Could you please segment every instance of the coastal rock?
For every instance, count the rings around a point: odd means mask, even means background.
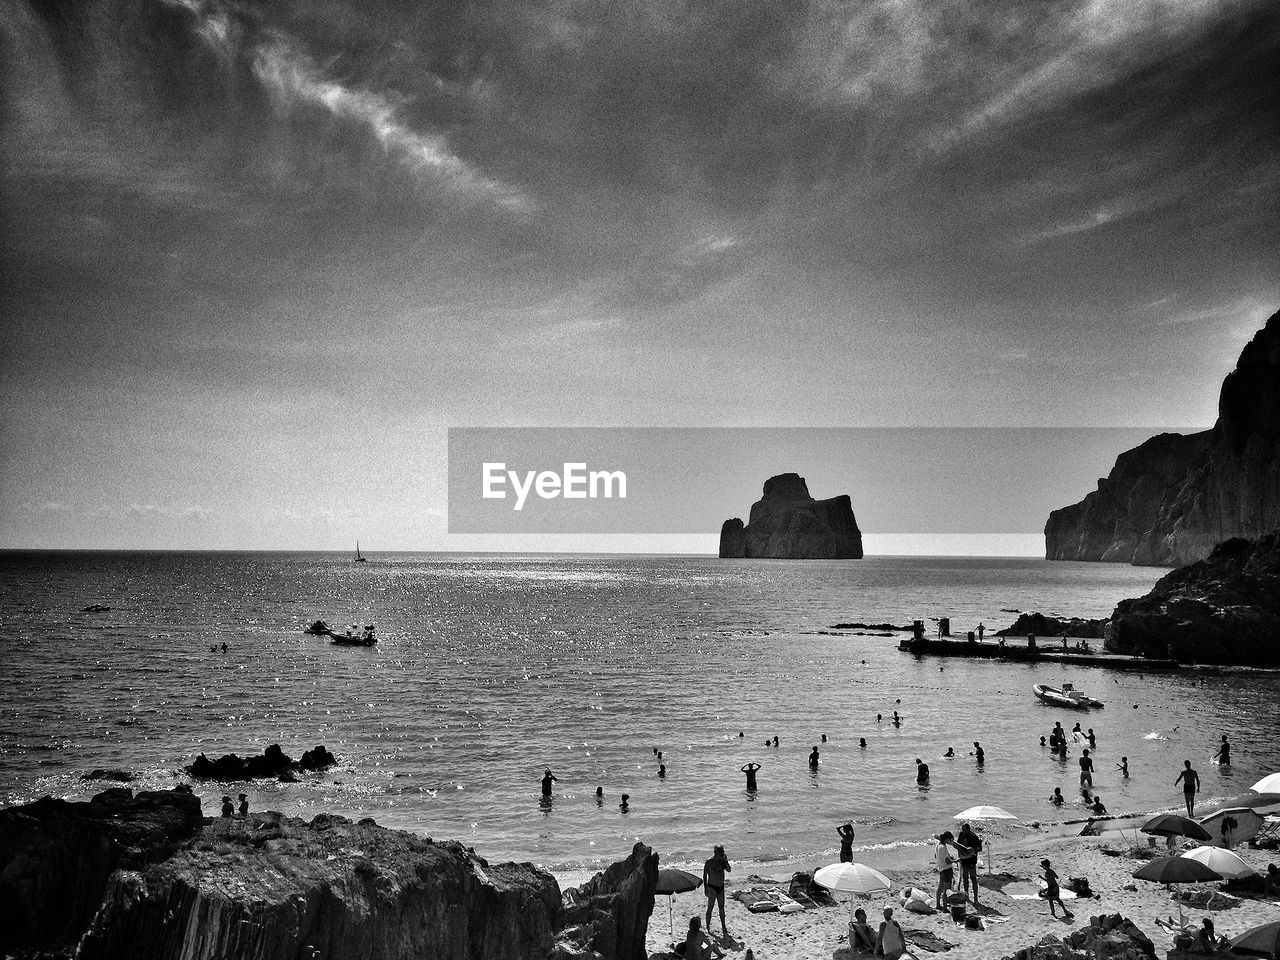
[[[164,859],[197,833],[203,823],[199,799],[187,791],[133,792],[125,787],[107,790],[86,802],[70,802],[47,797],[30,804],[0,810],[0,899],[8,919],[0,925],[0,956],[17,951],[58,951],[73,947],[98,910],[113,872],[119,868],[136,869]]]
[[[1017,951],[1005,960],[1092,960],[1096,958],[1122,958],[1126,960],[1143,960],[1156,957],[1156,949],[1151,940],[1133,923],[1119,914],[1091,917],[1089,923],[1062,939],[1052,935],[1045,936],[1034,946]]]
[[[110,769],[94,768],[96,769],[81,775],[80,780],[87,781],[109,780],[121,782],[130,782],[137,778],[133,773],[124,770],[112,768]]]
[[[654,906],[659,856],[643,843],[636,843],[627,859],[613,864],[586,883],[564,894],[563,928],[557,943],[555,957],[564,960],[571,958],[615,958],[619,960],[646,960],[646,931]]]
[[[211,760],[205,754],[201,754],[185,769],[192,778],[207,780],[234,781],[267,778],[285,779],[296,770],[321,771],[337,763],[336,758],[321,744],[304,753],[300,762],[285,754],[278,743],[267,747],[261,755],[242,758],[233,753]]]
[[[556,879],[530,864],[491,864],[456,842],[440,842],[336,816],[319,815],[310,822],[264,813],[241,820],[212,819],[191,843],[162,863],[140,870],[121,870],[113,876],[102,905],[78,950],[80,960],[128,956],[137,960],[160,960],[180,956],[187,960],[279,960],[315,957],[359,957],[363,960],[401,960],[426,956],[443,960],[517,960],[550,955],[562,907]]]
[[[1180,568],[1162,577],[1145,597],[1120,601],[1107,625],[1104,646],[1115,652],[1211,663],[1266,665],[1280,664],[1280,530],[1255,541],[1237,538],[1217,545],[1208,558]]]
[[[1045,527],[1047,559],[1096,560],[1176,566],[1207,556],[1215,544],[1234,537],[1257,538],[1280,527],[1280,315],[1272,315],[1241,353],[1236,369],[1225,378],[1220,394],[1218,419],[1212,429],[1191,435],[1161,434],[1120,455],[1108,477],[1098,481],[1098,489],[1078,503],[1052,512]]]
[[[1087,639],[1102,639],[1107,621],[1102,619],[1063,618],[1048,616],[1037,612],[1021,613],[1012,625],[996,632],[996,636],[1008,636],[1067,637]]]
[[[753,504],[746,526],[739,518],[729,520],[722,526],[719,556],[725,558],[829,559],[859,559],[863,557],[862,538],[847,494],[820,501],[811,497],[804,479],[795,473],[776,475],[765,482],[762,499]]]

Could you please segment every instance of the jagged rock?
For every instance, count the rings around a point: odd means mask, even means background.
[[[279,744],[274,744],[267,747],[261,755],[243,758],[235,754],[228,754],[211,761],[203,752],[185,769],[193,778],[210,780],[233,781],[266,778],[285,778],[296,770],[319,771],[335,764],[337,760],[322,744],[305,753],[300,763],[283,752]]]
[[[996,632],[996,636],[1021,636],[1034,635],[1038,637],[1068,637],[1088,639],[1101,639],[1104,635],[1104,631],[1107,621],[1102,619],[1060,618],[1033,612],[1020,614],[1012,625]]]
[[[1045,527],[1047,559],[1101,560],[1175,566],[1206,557],[1216,543],[1235,537],[1257,538],[1280,527],[1280,313],[1276,313],[1243,349],[1235,370],[1225,378],[1220,394],[1218,419],[1211,430],[1189,435],[1162,434],[1119,456],[1112,471],[1084,501],[1052,512]]]
[[[490,864],[457,842],[440,842],[331,815],[319,815],[309,823],[296,818],[251,816],[243,821],[212,821],[193,842],[165,861],[140,871],[122,870],[113,876],[101,908],[80,944],[79,960],[128,956],[136,960],[158,960],[180,956],[187,960],[280,960],[304,957],[357,957],[367,960],[431,957],[443,960],[517,960],[549,954],[562,905],[556,879],[530,864]],[[253,835],[265,823],[274,837],[258,845]]]
[[[126,787],[101,792],[88,802],[70,802],[47,797],[30,804],[0,810],[0,902],[5,905],[6,922],[0,924],[0,956],[19,950],[63,951],[74,945],[97,911],[113,871],[122,867],[134,869],[167,858],[182,842],[193,837],[203,824],[199,799],[187,791],[133,792]]]
[[[82,608],[82,612],[90,613],[107,612],[111,611],[112,607],[108,605],[100,604],[95,603]]]
[[[1218,545],[1208,558],[1167,573],[1144,597],[1120,601],[1107,626],[1104,646],[1116,652],[1200,662],[1263,665],[1280,663],[1280,530],[1256,541],[1235,538]]]
[[[873,624],[868,624],[857,622],[851,623],[839,623],[832,625],[831,629],[867,630],[884,631],[913,631],[913,624],[900,625],[902,626],[887,623]]]
[[[561,932],[554,956],[558,960],[573,958],[615,958],[619,960],[646,960],[646,930],[653,910],[658,870],[658,855],[642,843],[636,843],[628,859],[613,864],[586,883],[565,893],[564,928]]]
[[[723,558],[857,559],[863,558],[862,539],[847,495],[819,501],[811,497],[804,479],[794,472],[771,477],[765,484],[762,499],[753,504],[746,527],[738,517],[727,521],[722,527],[719,555]]]
[[[1047,934],[1036,945],[1019,950],[1006,960],[1098,960],[1102,958],[1123,958],[1127,960],[1154,960],[1156,953],[1154,945],[1132,922],[1118,915],[1091,917],[1088,924],[1063,939]]]
[[[84,781],[110,780],[121,782],[130,782],[137,778],[133,773],[119,769],[112,768],[110,769],[94,768],[96,769],[81,775],[80,779]]]

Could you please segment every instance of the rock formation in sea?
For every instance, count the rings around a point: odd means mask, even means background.
[[[231,781],[267,778],[286,778],[295,771],[320,772],[337,763],[336,757],[321,744],[304,753],[298,761],[283,752],[279,744],[269,745],[260,755],[242,758],[233,753],[211,760],[203,752],[185,769],[193,779]]]
[[[0,811],[0,899],[12,920],[0,926],[0,955],[37,951],[81,958],[286,960],[316,957],[359,957],[363,960],[578,958],[637,960],[644,957],[645,930],[654,904],[658,856],[639,843],[630,856],[563,898],[555,878],[531,864],[492,864],[462,845],[323,814],[308,822],[269,811],[242,818],[202,818],[198,799],[186,790],[137,794],[120,787],[81,803],[49,799]]]
[[[1013,624],[1006,628],[996,631],[996,636],[1007,636],[1022,637],[1029,635],[1040,637],[1070,637],[1080,639],[1101,639],[1104,635],[1104,631],[1107,621],[1103,619],[1068,618],[1049,616],[1036,612],[1026,612],[1020,614]]]
[[[1220,543],[1207,558],[1176,569],[1160,579],[1144,597],[1119,602],[1106,628],[1104,647],[1115,652],[1160,657],[1170,656],[1184,662],[1268,665],[1280,664],[1280,530],[1255,541],[1237,538]]]
[[[746,526],[739,517],[728,520],[722,525],[719,554],[723,558],[842,559],[859,559],[863,557],[862,538],[853,513],[849,496],[843,495],[825,500],[815,500],[810,494],[804,479],[793,472],[772,477],[765,482],[762,499],[753,504]]]
[[[1120,455],[1110,474],[1081,502],[1052,512],[1045,527],[1046,558],[1061,560],[1097,560],[1176,566],[1206,557],[1215,544],[1234,537],[1258,538],[1280,527],[1280,313],[1275,313],[1244,349],[1233,372],[1222,383],[1217,421],[1210,430],[1190,435],[1161,434]]]

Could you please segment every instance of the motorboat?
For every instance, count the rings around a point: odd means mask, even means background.
[[[1103,707],[1103,703],[1076,690],[1071,683],[1064,683],[1060,689],[1046,684],[1035,684],[1032,689],[1035,696],[1042,701],[1051,705],[1073,709],[1080,709],[1084,710]]]
[[[361,630],[357,624],[353,624],[344,634],[330,632],[334,645],[372,647],[377,642],[374,624],[369,624]]]

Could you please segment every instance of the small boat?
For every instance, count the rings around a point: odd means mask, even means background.
[[[352,628],[347,630],[345,634],[330,632],[332,643],[336,645],[370,647],[374,646],[377,642],[374,625],[370,624],[360,630],[358,624],[352,624]]]
[[[1033,685],[1033,692],[1038,699],[1051,705],[1073,709],[1081,709],[1086,710],[1092,707],[1101,708],[1103,703],[1076,690],[1071,683],[1064,683],[1061,689],[1042,684]]]
[[[367,562],[367,558],[363,557],[361,554],[358,542],[357,540],[356,547],[356,552],[354,562],[358,563]]]

